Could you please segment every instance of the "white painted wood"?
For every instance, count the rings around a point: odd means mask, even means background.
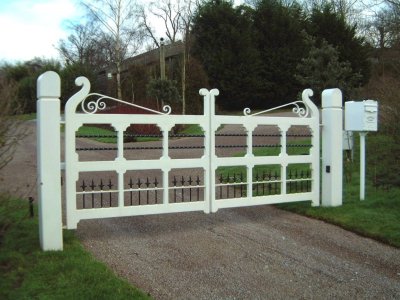
[[[297,101],[278,107],[294,106],[293,112],[298,115],[293,117],[272,117],[262,115],[275,109],[271,109],[251,115],[250,109],[246,108],[243,116],[227,116],[215,114],[215,101],[220,91],[215,89],[211,90],[201,89],[200,93],[204,99],[204,115],[171,115],[171,107],[165,106],[162,113],[142,107],[151,114],[130,115],[112,114],[97,114],[95,113],[106,108],[105,99],[117,102],[124,101],[97,94],[89,94],[91,84],[85,77],[78,77],[75,83],[82,88],[68,100],[65,110],[65,161],[66,183],[66,223],[68,229],[75,229],[79,221],[83,219],[115,217],[193,211],[215,212],[221,208],[311,200],[314,207],[320,204],[319,187],[319,110],[310,99],[313,91],[305,90],[302,95],[302,101]],[[109,124],[114,127],[117,133],[117,156],[115,160],[81,162],[75,150],[76,146],[75,132],[84,124]],[[98,172],[101,171],[116,171],[119,184],[111,192],[118,195],[118,207],[76,209],[76,195],[92,195],[100,191],[84,192],[77,192],[76,183],[81,172]],[[128,160],[124,157],[123,144],[123,132],[131,124],[150,124],[154,124],[160,128],[163,136],[162,145],[163,149],[161,158],[154,160]],[[181,159],[171,159],[168,154],[169,139],[168,132],[177,124],[199,124],[204,131],[204,154],[201,158]],[[204,200],[195,202],[173,203],[169,198],[169,192],[178,188],[170,186],[168,182],[169,174],[172,168],[202,168],[204,172],[204,192]],[[244,157],[216,157],[215,140],[217,128],[223,124],[241,124],[247,133],[246,141],[247,149]],[[216,199],[216,189],[222,185],[216,183],[216,173],[217,167],[242,166],[247,169],[246,183],[248,193],[247,197],[231,199]],[[281,152],[278,156],[255,157],[252,152],[253,138],[252,134],[256,127],[262,125],[275,125],[281,130]],[[281,194],[265,196],[253,195],[252,188],[254,184],[252,173],[255,165],[281,165],[281,178],[275,181],[281,185]],[[286,133],[291,126],[302,126],[308,126],[312,133],[312,147],[308,155],[287,155]],[[125,189],[124,174],[132,170],[151,170],[153,169],[161,170],[163,179],[162,187],[147,189]],[[287,179],[287,170],[288,164],[307,163],[311,165],[311,192],[293,193],[287,194],[286,183],[300,181],[302,179]],[[124,193],[138,190],[157,190],[163,193],[163,203],[137,206],[124,206]],[[123,102],[127,105],[138,107],[134,104]],[[98,98],[95,100],[88,100],[93,96]]]
[[[60,90],[60,79],[57,73],[49,71],[40,76],[37,81],[37,165],[38,179],[37,184],[38,188],[39,210],[39,230],[40,242],[42,250],[63,250],[62,221],[61,194],[61,167],[60,136]]]
[[[342,205],[343,177],[343,144],[343,122],[342,99],[342,92],[338,89],[329,89],[322,92],[322,120],[323,124],[322,133],[322,205],[327,207],[334,206],[338,206]]]
[[[365,200],[365,154],[366,150],[365,141],[367,133],[368,132],[359,132],[360,138],[360,200]]]

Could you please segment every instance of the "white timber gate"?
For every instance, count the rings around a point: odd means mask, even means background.
[[[277,108],[292,107],[292,113],[288,116],[264,115],[278,108],[252,113],[247,107],[241,116],[217,115],[215,111],[215,100],[219,93],[216,89],[211,90],[201,89],[200,94],[204,100],[204,110],[202,115],[173,115],[169,106],[164,106],[162,112],[140,107],[149,113],[139,114],[123,114],[103,113],[112,102],[135,107],[139,106],[121,100],[90,92],[90,81],[84,77],[78,77],[74,83],[82,88],[67,101],[65,108],[65,119],[61,120],[60,115],[53,120],[49,116],[59,109],[60,104],[55,104],[60,93],[54,85],[59,85],[58,73],[46,72],[38,81],[38,147],[39,198],[42,199],[39,207],[41,223],[41,243],[44,250],[60,250],[60,241],[54,241],[55,228],[46,229],[45,223],[52,224],[61,222],[61,216],[52,216],[53,220],[46,220],[45,216],[61,209],[61,200],[46,204],[46,194],[50,197],[61,193],[61,187],[46,187],[46,181],[56,182],[50,177],[59,176],[63,168],[65,172],[65,181],[66,229],[75,229],[80,220],[88,219],[184,212],[191,211],[216,212],[221,208],[248,206],[301,201],[310,201],[313,206],[320,206],[320,114],[318,108],[310,99],[312,91],[308,89],[303,91],[301,100],[283,105]],[[107,124],[114,129],[116,137],[115,158],[89,161],[83,160],[77,152],[77,131],[82,126],[95,126],[101,124]],[[128,155],[129,147],[124,146],[124,136],[129,125],[152,124],[160,128],[160,157],[156,159],[133,159]],[[203,132],[203,156],[187,158],[170,158],[171,130],[177,124],[198,124]],[[220,157],[217,153],[216,137],[221,126],[239,125],[243,128],[244,152],[238,156]],[[265,154],[257,152],[254,143],[257,129],[263,128],[275,128],[278,133],[273,135],[277,142],[276,152]],[[47,130],[54,130],[51,134],[53,139],[61,139],[59,130],[52,128],[56,122],[65,124],[65,162],[53,163],[60,159],[60,150],[57,145],[50,150],[43,150],[45,144],[49,145]],[[116,179],[113,184],[103,181],[90,189],[85,189],[91,182],[82,183],[83,188],[79,190],[81,174],[93,174],[99,172],[112,172]],[[305,152],[290,152],[289,147],[296,146],[288,143],[289,132],[292,127],[306,128],[307,135],[298,134],[297,138],[302,144],[305,135],[308,140]],[[171,182],[171,171],[178,169],[190,173],[192,169],[202,170],[201,180],[190,177],[189,183],[182,183],[179,187]],[[160,178],[154,182],[134,185],[126,173],[145,172],[151,170],[159,170]],[[176,201],[176,191],[188,194],[197,193],[196,201]],[[90,205],[86,207],[76,199],[83,198],[101,201],[101,205]],[[140,203],[140,195],[155,194],[155,201]],[[237,175],[232,171],[234,179],[228,175],[230,168],[240,168],[241,174]],[[132,205],[132,194],[139,195],[139,204]],[[53,81],[53,87],[46,88],[46,81]],[[301,171],[294,171],[293,166],[300,166]],[[52,235],[52,240],[46,241],[46,235]],[[272,166],[272,171],[265,171],[268,166]]]

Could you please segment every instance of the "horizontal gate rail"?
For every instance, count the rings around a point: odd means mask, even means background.
[[[113,151],[119,149],[116,147],[84,147],[80,148],[76,148],[76,151]],[[124,147],[123,150],[161,150],[165,148],[159,146],[137,146],[135,147]],[[205,149],[205,146],[169,146],[168,149]],[[262,144],[260,145],[252,145],[252,147],[257,148],[278,148],[283,147],[279,144]],[[247,148],[249,145],[216,145],[215,148]],[[305,144],[289,144],[285,147],[290,148],[311,148],[313,145]]]
[[[77,134],[75,138],[116,138],[119,137],[115,134]],[[126,137],[145,137],[162,138],[164,135],[154,134],[130,134],[124,133],[123,136]],[[214,135],[217,137],[221,136],[224,137],[244,137],[248,136],[247,134],[233,133],[218,133]],[[167,137],[196,137],[202,138],[206,136],[203,134],[171,134]],[[253,137],[281,137],[281,134],[252,134]],[[313,137],[309,134],[286,134],[286,136],[291,137]]]

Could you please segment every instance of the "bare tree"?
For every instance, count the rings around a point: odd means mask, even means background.
[[[102,39],[109,50],[111,62],[116,67],[117,95],[118,98],[122,98],[121,79],[122,63],[125,58],[134,54],[139,50],[142,37],[142,32],[139,25],[138,19],[136,18],[138,6],[134,0],[94,0],[90,2],[88,1],[82,1],[83,6],[87,9],[89,16],[94,20],[96,20],[102,33]]]
[[[148,13],[146,10],[145,6],[141,6],[139,10],[139,15],[141,20],[141,24],[144,30],[144,35],[152,41],[153,45],[148,47],[150,49],[149,50],[160,47],[159,39],[156,36],[155,30],[152,26],[151,22],[150,22],[148,17]]]
[[[108,50],[109,41],[104,38],[104,34],[98,30],[94,20],[81,24],[70,23],[69,29],[71,33],[67,39],[61,39],[56,48],[58,50],[66,65],[72,64],[76,64],[88,66],[93,70],[100,70],[109,66],[111,59],[109,48]]]
[[[391,48],[395,46],[400,44],[400,6],[396,6],[388,2],[385,6],[379,5],[370,8],[371,13],[369,18],[365,18],[362,28],[363,30],[362,34],[366,39],[370,43],[377,48],[382,49],[387,48]]]
[[[400,0],[385,0],[385,2],[390,4],[398,8],[399,10],[400,8]]]
[[[186,85],[187,77],[187,66],[189,62],[190,57],[191,35],[190,36],[191,31],[191,27],[194,15],[194,10],[200,5],[201,1],[197,0],[186,0],[183,8],[181,16],[182,25],[180,29],[182,33],[184,45],[183,59],[182,66],[182,82],[181,80],[182,88],[182,114],[186,114],[186,95],[187,83]]]
[[[88,59],[90,59],[91,49],[93,48],[94,38],[97,34],[94,27],[92,22],[89,22],[85,24],[78,24],[70,23],[69,30],[73,32],[71,33],[66,40],[60,40],[57,48],[61,55],[67,63],[75,63],[86,64]]]
[[[8,81],[4,77],[0,77],[0,170],[4,167],[12,160],[15,148],[19,141],[25,136],[25,132],[22,127],[22,122],[15,117],[16,114],[20,113],[21,108],[18,104],[17,97],[17,85],[13,82]]]
[[[190,47],[190,31],[195,8],[198,7],[201,2],[200,0],[178,0],[174,1],[170,0],[160,0],[151,2],[147,7],[142,6],[140,14],[142,24],[147,36],[157,48],[160,47],[159,39],[156,35],[156,31],[150,21],[148,16],[151,15],[162,21],[168,43],[173,43],[182,38],[184,45],[184,50],[182,56],[182,74],[181,78],[182,100],[182,113],[185,114],[186,98],[186,70],[189,59]]]
[[[157,1],[152,1],[147,7],[143,6],[140,9],[140,13],[141,23],[146,32],[146,36],[151,39],[155,46],[158,47],[160,46],[159,42],[159,38],[156,37],[155,30],[152,23],[150,21],[148,16],[151,15],[162,21],[163,25],[164,32],[167,38],[167,42],[172,43],[176,42],[179,36],[179,34],[182,27],[182,14],[185,8],[186,3],[191,1],[171,0],[159,0]]]

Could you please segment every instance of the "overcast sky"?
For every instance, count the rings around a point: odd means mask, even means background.
[[[67,29],[68,21],[78,21],[83,18],[84,13],[83,9],[79,5],[79,0],[0,0],[0,62],[13,62],[30,60],[36,57],[52,58],[59,59],[58,53],[55,47],[60,39],[66,38],[68,35]],[[234,3],[242,3],[238,0]]]

